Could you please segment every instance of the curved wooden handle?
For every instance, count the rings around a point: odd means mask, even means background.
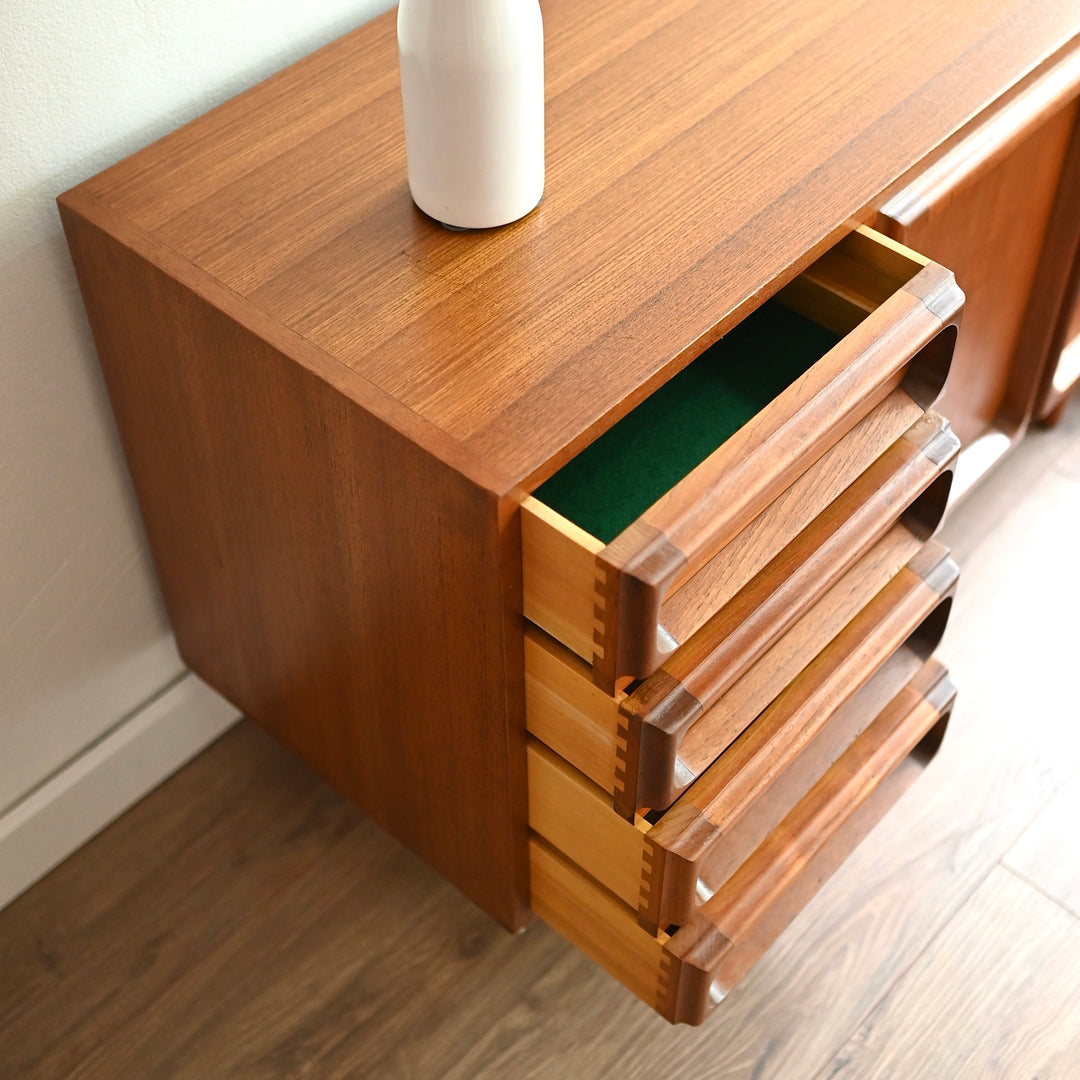
[[[921,167],[913,180],[891,196],[879,211],[882,229],[892,234],[905,232],[916,226],[925,218],[959,195],[991,166],[1007,157],[1043,123],[1075,97],[1080,83],[1080,54],[1074,50],[1009,100],[988,119],[981,122],[929,167]]]
[[[927,409],[940,392],[948,372],[963,296],[950,272],[931,262],[875,309],[815,365],[760,412],[598,554],[598,595],[604,629],[593,666],[602,685],[614,685],[621,677],[647,678],[667,657],[657,633],[662,598],[694,574],[891,391],[902,385],[920,405]]]
[[[943,668],[933,663],[924,669],[865,730],[729,880],[705,905],[664,944],[660,1008],[673,1022],[700,1023],[755,962],[906,789],[939,744],[955,693]],[[921,691],[929,683],[929,697]]]
[[[621,704],[628,735],[628,749],[616,794],[616,810],[630,818],[639,808],[660,809],[668,807],[693,779],[693,774],[679,775],[677,751],[690,726],[727,691],[802,614],[830,589],[899,517],[919,539],[929,539],[942,520],[960,443],[945,419],[929,413],[895,443],[821,515]]]

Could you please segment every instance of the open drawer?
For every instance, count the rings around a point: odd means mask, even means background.
[[[532,909],[671,1022],[700,1023],[766,950],[919,773],[939,747],[955,694],[943,668],[931,659],[870,724],[715,894],[683,926],[651,933],[639,924],[634,910],[537,835],[530,838]]]
[[[938,397],[948,372],[963,297],[950,272],[864,227],[851,234],[554,475],[521,504],[525,615],[590,663],[594,680],[610,692],[623,680],[647,677],[721,605],[710,568],[724,571],[733,564],[732,542],[892,394],[894,430],[878,431],[868,459],[848,472],[847,484]],[[838,473],[851,446],[819,473],[819,479]]]
[[[699,903],[717,891],[886,703],[929,658],[944,632],[957,573],[945,550],[932,542],[842,630],[805,671],[722,752],[672,808],[652,824],[642,816],[629,823],[614,813],[603,791],[536,740],[528,744],[530,827],[639,912],[639,920],[649,929],[690,921]]]
[[[666,809],[727,744],[747,725],[889,581],[935,531],[946,503],[957,442],[945,422],[931,414],[921,419],[820,516],[773,559],[650,678],[628,693],[606,694],[593,684],[587,663],[540,631],[529,627],[525,634],[526,716],[528,730],[609,793],[617,809],[630,820],[638,809]]]

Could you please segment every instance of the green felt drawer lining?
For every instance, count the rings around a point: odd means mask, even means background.
[[[826,353],[840,338],[776,301],[770,300],[591,444],[534,492],[538,499],[607,544]]]

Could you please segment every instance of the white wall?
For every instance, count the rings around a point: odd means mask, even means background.
[[[82,0],[0,0],[0,818],[77,760],[183,674],[160,602],[54,203],[58,193],[391,5],[387,0],[327,0],[309,7],[294,0]]]

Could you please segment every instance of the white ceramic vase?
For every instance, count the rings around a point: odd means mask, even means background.
[[[506,224],[528,214],[541,200],[544,183],[544,86],[542,17],[538,0],[400,0],[397,28],[409,182],[413,199],[420,209],[443,224],[459,228],[487,228]]]

